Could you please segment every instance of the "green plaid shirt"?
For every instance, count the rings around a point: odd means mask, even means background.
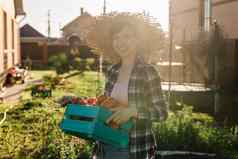
[[[152,130],[152,121],[164,120],[167,116],[167,109],[163,98],[159,74],[153,66],[154,65],[146,64],[141,60],[136,57],[135,63],[130,78],[128,88],[128,107],[137,107],[138,116],[136,120],[134,126],[130,132],[129,136],[129,145],[130,159],[146,159],[148,155],[152,155],[156,147],[156,142]],[[121,63],[113,65],[107,70],[106,76],[105,95],[110,96],[112,91],[113,87],[117,80]]]

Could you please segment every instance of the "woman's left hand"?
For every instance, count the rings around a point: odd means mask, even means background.
[[[119,125],[126,122],[131,118],[134,117],[136,118],[137,116],[137,109],[135,108],[124,108],[120,107],[122,108],[116,108],[113,110],[112,111],[116,112],[114,113],[107,119],[106,123],[108,124],[112,122],[117,124],[118,125]]]

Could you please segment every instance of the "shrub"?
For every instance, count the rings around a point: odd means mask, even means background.
[[[49,66],[54,68],[55,69],[57,74],[62,74],[68,72],[69,70],[68,60],[66,54],[64,53],[60,53],[60,54],[53,56],[52,55],[49,59]]]
[[[201,152],[216,153],[218,156],[218,158],[231,158],[238,154],[237,148],[238,136],[237,132],[233,133],[238,130],[238,127],[234,128],[219,127],[215,127],[215,122],[212,117],[206,114],[197,113],[193,113],[192,107],[188,106],[184,106],[182,110],[175,111],[170,113],[169,118],[164,122],[155,124],[154,127],[158,141],[158,148],[161,150],[171,150],[194,151]]]
[[[89,158],[90,154],[91,147],[91,143],[84,140],[67,135],[61,132],[58,126],[63,114],[63,108],[57,106],[49,99],[34,99],[32,100],[26,100],[22,101],[11,110],[7,114],[7,118],[5,122],[1,125],[0,132],[0,158],[26,158],[53,159],[57,158],[64,159],[72,159],[81,158],[85,159]]]

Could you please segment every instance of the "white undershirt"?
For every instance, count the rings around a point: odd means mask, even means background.
[[[111,97],[112,97],[117,100],[121,102],[122,103],[127,105],[128,103],[128,82],[122,82],[124,83],[118,82],[114,85],[111,95]]]
[[[111,93],[111,97],[112,97],[117,100],[123,103],[124,104],[128,105],[128,87],[129,83],[130,75],[132,68],[132,66],[128,67],[124,67],[120,68],[120,72],[119,73],[117,82],[115,84]]]

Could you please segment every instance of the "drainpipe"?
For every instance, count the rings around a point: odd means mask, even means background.
[[[168,93],[168,106],[170,109],[171,105],[171,89],[172,73],[172,59],[173,43],[173,32],[172,17],[172,0],[170,0],[169,3],[169,35],[170,39],[169,44],[169,78]]]
[[[219,48],[218,46],[215,53],[214,51],[214,80],[215,84],[214,86],[215,90],[214,99],[214,107],[215,115],[217,115],[218,114],[220,110],[219,111],[220,107],[220,99],[219,88],[220,90],[219,81],[219,61],[218,56]],[[219,29],[217,24],[215,20],[214,22],[214,34],[213,32],[214,39],[212,40],[216,39],[216,40],[220,41],[219,33]],[[219,46],[219,41],[218,43]]]

